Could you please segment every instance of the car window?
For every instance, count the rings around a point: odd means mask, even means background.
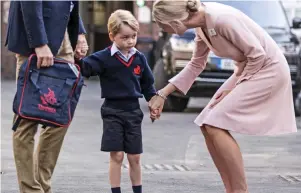
[[[241,11],[251,18],[252,19],[262,27],[264,28],[279,29],[284,29],[289,30],[289,25],[285,12],[282,7],[279,1],[242,1],[233,0],[235,1],[216,0],[212,0],[212,1],[212,2],[216,2],[231,6]],[[186,31],[184,35],[180,36],[176,35],[172,35],[172,37],[179,38],[189,39],[193,39],[194,37],[194,29],[190,29]],[[211,0],[205,0],[207,1],[201,1],[205,3],[210,2]]]
[[[184,34],[180,36],[176,34],[173,34],[172,36],[173,38],[177,38],[189,40],[193,40],[195,37],[195,30],[193,29],[188,29]]]
[[[247,15],[262,27],[264,28],[275,27],[288,29],[289,25],[284,11],[279,1],[232,1],[216,0],[213,2],[216,2],[231,6],[241,11]]]

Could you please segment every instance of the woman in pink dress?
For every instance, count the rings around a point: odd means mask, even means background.
[[[149,104],[152,119],[159,119],[164,103],[164,98],[176,90],[186,94],[197,76],[204,70],[210,49],[217,56],[229,58],[236,61],[236,68],[233,74],[220,88],[209,103],[194,121],[201,129],[211,156],[221,176],[227,193],[244,193],[248,192],[242,156],[238,144],[228,131],[251,135],[276,135],[293,133],[297,131],[293,103],[291,80],[288,64],[281,50],[271,37],[258,25],[242,12],[229,6],[213,2],[201,3],[197,0],[185,0],[179,1],[159,0],[154,3],[153,10],[153,15],[158,25],[165,31],[171,33],[183,34],[188,28],[195,28],[196,33],[194,53],[192,59],[181,72],[170,80],[168,85],[159,91]]]

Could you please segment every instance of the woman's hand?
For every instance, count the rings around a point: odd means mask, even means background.
[[[210,104],[209,108],[213,108],[215,106],[226,96],[232,91],[230,90],[225,90],[221,92],[222,93],[217,94],[216,98],[215,96],[215,101],[211,104]]]
[[[163,109],[164,104],[165,100],[161,97],[157,95],[153,96],[149,102],[148,106],[149,106],[150,113],[150,117],[153,121],[157,119],[159,119],[160,116]]]
[[[174,92],[176,89],[176,87],[172,84],[170,83],[163,88],[164,89],[159,90],[155,96],[153,96],[149,102],[150,117],[152,120],[153,121],[159,118],[163,109],[164,103],[170,93]]]

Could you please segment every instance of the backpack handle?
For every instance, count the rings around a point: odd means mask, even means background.
[[[70,91],[73,87],[76,80],[74,80],[67,78],[60,93],[59,97],[56,98],[58,99],[56,103],[48,103],[50,102],[46,100],[47,104],[50,106],[55,107],[59,107],[66,102],[70,93]],[[34,70],[31,72],[30,79],[34,86],[39,92],[41,96],[44,96],[45,93],[43,93],[39,85],[38,86],[38,82],[40,75],[40,74],[38,71]]]

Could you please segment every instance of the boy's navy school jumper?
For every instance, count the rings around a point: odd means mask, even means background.
[[[139,99],[143,97],[148,101],[156,94],[154,86],[154,78],[144,55],[136,50],[128,61],[123,58],[120,52],[114,53],[116,48],[114,44],[112,46],[100,51],[96,52],[89,56],[84,58],[79,63],[82,75],[86,77],[95,76],[99,76],[101,88],[101,97],[105,99],[104,103],[101,108],[101,114],[103,121],[103,132],[101,150],[109,152],[114,151],[123,151],[130,154],[138,154],[143,153],[141,125],[144,115],[140,108]],[[110,52],[114,49],[113,53]]]

